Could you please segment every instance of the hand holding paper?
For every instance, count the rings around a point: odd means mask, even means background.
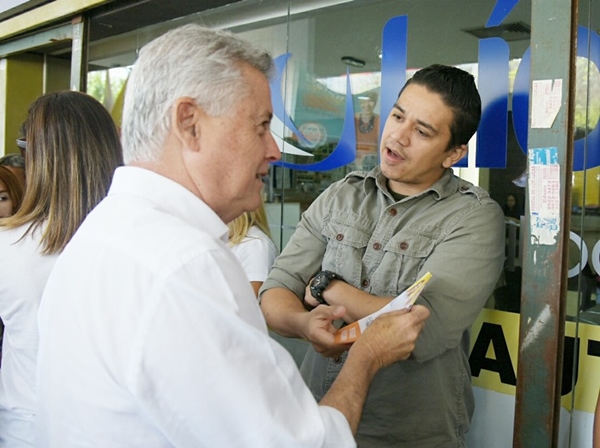
[[[345,344],[354,342],[379,315],[395,310],[410,309],[420,294],[426,284],[432,276],[431,273],[428,272],[388,304],[376,312],[338,330],[335,335],[335,342]]]

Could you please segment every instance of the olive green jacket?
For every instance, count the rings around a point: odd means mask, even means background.
[[[261,291],[276,287],[286,287],[302,298],[307,283],[314,274],[322,269],[336,272],[354,286],[377,296],[396,296],[428,271],[433,275],[417,302],[432,310],[410,359],[385,368],[377,374],[369,391],[357,437],[359,447],[462,447],[474,408],[468,354],[470,349],[469,330],[492,292],[501,272],[504,260],[504,221],[502,209],[484,190],[455,176],[449,168],[442,178],[427,190],[396,202],[387,189],[386,180],[378,167],[369,172],[353,172],[324,191],[305,212],[294,234],[275,263]],[[335,379],[343,363],[323,357],[310,348],[301,368],[306,381],[318,400],[322,397]]]

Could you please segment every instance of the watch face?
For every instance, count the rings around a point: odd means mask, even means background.
[[[324,283],[328,283],[326,274],[325,274],[321,272],[314,278],[313,283],[313,287],[318,289],[318,288],[322,287]]]
[[[321,271],[314,277],[310,285],[311,295],[318,301],[323,304],[327,304],[326,303],[322,296],[323,292],[329,284],[331,280],[338,278],[338,277],[335,273],[328,271]]]

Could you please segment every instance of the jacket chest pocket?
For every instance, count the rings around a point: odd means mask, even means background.
[[[404,229],[392,237],[384,247],[384,254],[380,265],[373,277],[377,291],[372,291],[379,295],[396,295],[400,293],[417,280],[420,271],[437,244],[438,234],[411,229]]]
[[[357,286],[360,282],[362,266],[362,259],[369,241],[370,234],[346,223],[334,221],[330,221],[323,227],[322,234],[327,240],[327,245],[322,265],[324,269],[332,270],[341,275],[348,282]]]

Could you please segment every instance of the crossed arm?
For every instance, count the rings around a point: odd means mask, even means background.
[[[310,342],[318,353],[330,357],[338,356],[350,347],[345,344],[335,344],[333,335],[336,329],[332,321],[332,312],[337,315],[333,320],[341,318],[347,323],[353,322],[378,310],[389,302],[392,298],[377,297],[360,290],[340,280],[333,280],[322,296],[331,306],[320,305],[310,294],[308,287],[303,301],[313,310],[307,312],[301,301],[293,292],[284,288],[275,288],[265,291],[262,296],[261,306],[266,319],[273,330],[286,337],[297,337],[302,338]]]
[[[424,306],[417,306],[410,312],[403,310],[380,316],[354,345],[336,344],[333,335],[336,330],[332,322],[348,314],[346,307],[333,304],[331,306],[319,305],[309,312],[292,292],[283,288],[273,288],[263,293],[262,306],[267,320],[275,330],[288,337],[301,337],[311,342],[317,351],[325,356],[336,356],[347,349],[351,350],[342,370],[333,385],[321,401],[321,405],[334,407],[344,414],[354,435],[356,432],[369,386],[376,372],[381,368],[399,360],[407,359],[413,351],[415,342],[429,312]],[[352,292],[369,295],[340,281],[335,281],[337,285],[335,293]],[[373,307],[378,306],[379,298],[373,297]],[[390,300],[380,299],[384,303]],[[334,288],[333,282],[330,287]]]

